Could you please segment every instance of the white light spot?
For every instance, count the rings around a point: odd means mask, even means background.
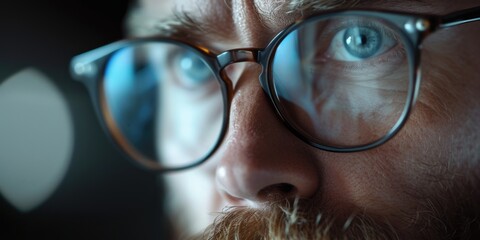
[[[71,117],[65,101],[58,89],[52,84],[50,79],[36,69],[28,68],[17,73],[5,80],[0,86],[0,194],[20,211],[25,212],[32,210],[49,198],[61,182],[65,174],[71,158],[73,147],[73,130]]]
[[[220,178],[225,178],[227,174],[226,175],[226,171],[225,167],[219,167],[217,170],[217,177]]]
[[[414,33],[415,31],[415,27],[413,22],[411,21],[409,21],[405,23],[404,27],[406,31],[410,33]]]
[[[419,19],[416,23],[416,28],[417,30],[422,32],[428,30],[430,26],[430,22],[427,20],[423,19]]]
[[[192,59],[188,58],[184,58],[180,61],[182,62],[180,63],[183,70],[188,70],[192,68],[193,64]]]
[[[346,42],[349,46],[352,42],[352,38],[353,37],[349,36],[346,41]]]

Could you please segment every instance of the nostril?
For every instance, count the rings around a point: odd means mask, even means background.
[[[296,187],[291,184],[285,183],[281,183],[277,184],[271,185],[259,191],[257,196],[259,200],[264,201],[274,202],[281,201],[287,199],[291,199],[295,197],[298,191]]]

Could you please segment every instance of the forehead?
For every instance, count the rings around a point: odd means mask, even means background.
[[[439,1],[433,2],[429,0],[352,0],[348,1],[342,0],[138,0],[140,4],[139,12],[143,16],[138,24],[143,29],[151,28],[142,34],[135,34],[136,27],[131,28],[133,35],[167,35],[168,30],[176,30],[181,29],[179,36],[183,39],[187,39],[193,43],[205,46],[213,50],[220,51],[227,48],[250,47],[264,48],[272,38],[284,28],[299,19],[326,9],[351,7],[385,9],[411,12],[430,13],[443,13],[449,11],[448,1]],[[147,26],[148,22],[152,23],[153,27]]]
[[[250,0],[246,1],[240,0],[201,0],[203,1],[195,0],[140,0],[140,3],[143,9],[150,14],[155,15],[159,14],[164,16],[167,15],[172,14],[172,11],[177,11],[188,12],[192,14],[198,14],[213,13],[218,14],[223,12],[228,13],[235,12],[240,9],[246,10],[251,6],[257,7],[259,12],[268,13],[277,10],[282,6],[287,5],[287,1],[282,1],[274,0],[270,1],[260,0]]]
[[[176,11],[188,12],[192,14],[214,14],[233,15],[237,12],[243,12],[251,10],[255,11],[259,18],[266,16],[277,16],[294,14],[299,15],[307,14],[311,11],[335,8],[345,8],[355,6],[369,8],[400,8],[413,11],[419,7],[430,7],[430,10],[437,8],[438,9],[444,7],[450,8],[452,4],[447,1],[413,0],[346,0],[254,0],[139,0],[140,4],[145,11],[151,15],[166,16]],[[270,19],[277,21],[282,19]],[[461,0],[457,2],[466,2]]]
[[[273,32],[293,22],[301,14],[291,11],[297,0],[288,0],[284,1],[274,0],[270,1],[266,0],[200,0],[140,0],[142,11],[151,18],[156,18],[160,20],[170,20],[185,15],[203,30],[208,30],[212,32],[216,32],[223,31],[222,36],[229,32],[230,38],[238,38],[235,33],[241,33],[239,37],[247,39],[253,37],[253,33],[261,29]],[[339,0],[326,0],[331,3]]]

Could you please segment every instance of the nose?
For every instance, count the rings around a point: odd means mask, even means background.
[[[315,195],[318,189],[320,180],[320,169],[316,160],[309,147],[286,129],[283,124],[275,115],[274,109],[260,86],[258,79],[259,73],[259,68],[247,67],[236,79],[232,79],[236,83],[231,108],[229,128],[224,142],[214,158],[217,162],[216,179],[219,189],[224,197],[232,204],[247,205],[296,198],[309,198]]]

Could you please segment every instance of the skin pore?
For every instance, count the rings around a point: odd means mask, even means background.
[[[162,175],[169,190],[166,194],[172,204],[168,206],[179,235],[188,235],[200,232],[218,216],[219,225],[213,225],[205,236],[211,236],[217,231],[220,237],[233,238],[229,231],[238,231],[241,239],[262,239],[262,229],[271,229],[271,236],[267,231],[264,236],[285,238],[283,229],[298,229],[297,233],[310,235],[296,235],[301,239],[313,236],[324,239],[337,239],[345,236],[378,239],[392,238],[407,239],[442,239],[478,237],[480,226],[478,218],[480,213],[478,186],[480,179],[480,101],[478,97],[480,90],[479,23],[472,23],[440,31],[426,38],[422,52],[422,83],[418,100],[408,121],[398,135],[384,145],[368,151],[347,154],[326,152],[310,147],[292,134],[277,117],[258,81],[260,67],[253,64],[239,64],[227,72],[234,85],[234,94],[231,106],[230,120],[227,133],[220,148],[206,163],[194,169]],[[132,35],[165,35],[205,47],[216,53],[235,48],[263,48],[281,30],[298,19],[322,10],[338,6],[341,1],[321,1],[213,0],[209,1],[191,0],[143,0],[132,13],[130,25]],[[356,7],[434,14],[443,14],[479,5],[474,1],[369,1],[359,1]],[[315,229],[322,229],[322,234],[315,233]],[[374,235],[375,230],[381,232],[379,236]],[[225,214],[215,214],[226,210]]]

